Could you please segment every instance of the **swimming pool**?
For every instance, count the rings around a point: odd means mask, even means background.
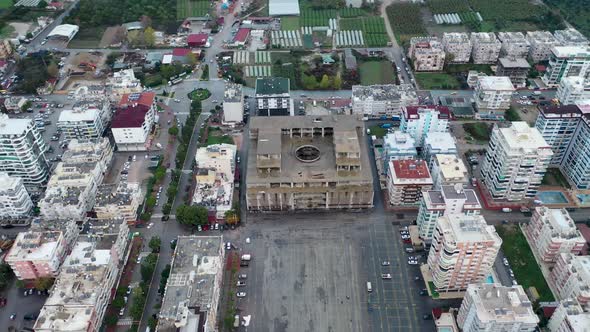
[[[579,200],[581,204],[590,204],[590,194],[577,194],[576,196],[578,200]]]
[[[562,192],[558,191],[542,191],[544,192],[539,192],[537,195],[538,199],[544,204],[566,204],[569,202],[568,200]]]
[[[486,283],[491,284],[495,283],[494,282],[494,280],[492,276],[491,275],[486,278]]]

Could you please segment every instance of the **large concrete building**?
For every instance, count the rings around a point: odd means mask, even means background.
[[[577,30],[573,28],[569,28],[564,30],[558,30],[554,31],[554,36],[555,38],[561,46],[590,46],[590,41],[584,35]]]
[[[451,120],[452,116],[450,109],[445,106],[440,106],[426,105],[424,106],[407,106],[402,109],[402,114],[400,125],[400,130],[409,134],[415,139],[416,146],[421,147],[423,146],[426,137],[429,133],[438,132],[448,132],[449,122]]]
[[[503,76],[489,76],[479,78],[475,87],[474,98],[477,111],[476,117],[480,119],[487,119],[496,120],[504,118],[505,111],[509,109],[512,101],[512,95],[515,89],[509,77]]]
[[[452,155],[454,156],[458,154],[458,152],[455,139],[450,132],[428,132],[425,137],[424,142],[422,148],[422,153],[423,159],[427,161],[430,170],[432,171],[434,163],[434,159],[436,155]]]
[[[474,64],[491,64],[496,63],[499,56],[502,45],[493,32],[478,32],[471,34],[472,52],[472,56]]]
[[[563,253],[559,254],[548,279],[548,282],[557,293],[557,297],[561,299],[573,298],[583,307],[590,309],[590,256],[578,256],[571,253]]]
[[[511,58],[526,58],[529,52],[530,45],[525,36],[522,32],[498,32],[498,38],[501,42],[501,56]]]
[[[528,61],[524,58],[506,57],[499,58],[496,70],[496,76],[504,76],[509,78],[515,88],[521,88],[526,86],[526,82],[530,68]]]
[[[244,98],[242,90],[242,85],[233,83],[226,83],[224,92],[223,109],[223,122],[227,124],[232,124],[239,123],[243,122],[244,112]]]
[[[408,56],[412,61],[415,71],[442,71],[445,63],[445,52],[441,43],[437,37],[413,37],[410,41],[410,47],[408,52]]]
[[[442,42],[446,53],[452,63],[468,63],[471,57],[472,47],[470,36],[466,33],[453,32],[451,33],[444,33],[443,36]]]
[[[570,76],[588,77],[590,70],[590,46],[557,46],[552,48],[548,66],[546,71],[542,79],[545,84],[550,87],[557,87],[563,78]]]
[[[498,284],[487,284],[473,284],[469,285],[458,314],[457,321],[459,326],[463,332],[513,331],[524,332],[532,332],[536,330],[539,319],[535,313],[533,306],[526,294],[522,286],[518,285],[509,287]]]
[[[128,224],[132,224],[137,220],[137,216],[142,199],[142,193],[139,183],[123,182],[117,184],[104,184],[99,186],[96,195],[96,202],[94,206],[94,210],[97,219],[102,220],[121,219]]]
[[[525,229],[525,234],[528,238],[532,249],[536,254],[539,259],[546,263],[554,263],[560,253],[565,253],[580,254],[586,243],[585,239],[578,230],[573,220],[565,209],[551,209],[544,206],[540,207],[536,207],[530,222]]]
[[[16,177],[12,177],[6,173],[0,171],[0,219],[9,218],[21,218],[29,216],[33,208],[33,203],[25,187],[21,178]]]
[[[60,114],[57,125],[61,129],[65,140],[80,139],[96,139],[102,137],[106,126],[110,122],[111,114],[110,104],[105,101],[86,101],[77,103],[70,109],[64,109]]]
[[[431,190],[433,184],[427,164],[424,160],[394,160],[389,162],[389,168],[387,180],[387,186],[389,197],[389,201],[390,205],[394,206],[417,207],[422,196],[423,191]]]
[[[551,49],[555,46],[559,44],[556,38],[548,31],[528,31],[526,35],[527,41],[529,42],[530,46],[528,58],[534,62],[539,62],[549,60],[551,53]]]
[[[571,105],[579,103],[590,102],[590,79],[579,76],[570,76],[562,79],[557,89],[556,97],[559,101],[561,105]]]
[[[438,218],[432,240],[432,244],[428,257],[428,268],[431,274],[435,288],[438,292],[457,291],[465,291],[470,284],[483,282],[490,274],[501,245],[502,240],[496,232],[494,226],[487,225],[484,217],[480,215],[448,214]]]
[[[553,154],[550,147],[536,128],[532,128],[525,122],[513,122],[509,128],[494,127],[481,170],[482,180],[493,199],[502,199],[510,201],[517,201],[534,198],[541,183]]]
[[[434,154],[430,167],[433,181],[433,186],[435,190],[440,190],[441,186],[452,185],[458,185],[462,187],[466,186],[468,182],[468,178],[469,174],[467,168],[461,158],[454,154]]]
[[[143,93],[125,94],[122,98],[111,122],[111,130],[116,144],[119,151],[144,151],[149,149],[149,138],[152,128],[155,123],[156,105],[156,96],[154,92],[145,92]]]
[[[257,116],[294,116],[294,104],[290,94],[290,81],[288,78],[276,77],[270,77],[268,78],[258,78],[256,81],[255,93],[257,109],[256,107]]]
[[[390,84],[384,85],[376,85],[366,86],[356,85],[352,87],[352,113],[360,115],[370,119],[376,119],[386,117],[399,119],[403,107],[414,105],[418,104],[418,99],[416,91],[412,84],[402,84],[398,85]]]
[[[217,320],[220,294],[224,268],[224,244],[221,236],[179,236],[174,253],[169,277],[165,288],[156,331],[163,332],[190,331],[201,331],[210,332],[218,330]]]
[[[417,151],[414,138],[410,134],[399,131],[395,131],[384,136],[383,141],[383,171],[388,173],[389,167],[389,162],[393,160],[410,159],[417,159]]]
[[[551,317],[547,325],[548,330],[551,332],[587,332],[590,325],[590,312],[583,309],[578,302],[572,299],[565,299],[561,301]]]
[[[246,199],[248,210],[253,211],[276,210],[347,209],[369,208],[373,206],[373,180],[369,158],[364,123],[359,117],[346,115],[332,115],[334,116],[252,117],[249,129],[250,146],[249,151],[246,184],[247,188]]]
[[[111,93],[109,94],[111,101],[117,102],[126,94],[130,94],[139,93],[143,92],[143,88],[139,79],[136,78],[133,69],[126,69],[113,73],[113,76],[107,79],[106,85],[109,89]]]

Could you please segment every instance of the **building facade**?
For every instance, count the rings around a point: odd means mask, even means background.
[[[470,284],[483,282],[490,274],[502,242],[495,230],[494,226],[487,225],[485,219],[480,215],[467,216],[462,214],[448,214],[438,218],[427,263],[429,271],[431,272],[434,285],[438,292],[465,291]]]
[[[570,299],[565,299],[561,301],[551,317],[547,325],[548,330],[551,332],[571,332],[586,331],[590,323],[590,312],[583,309],[577,301]]]
[[[548,281],[557,292],[557,296],[561,299],[566,299],[570,298],[575,300],[583,307],[590,309],[590,256],[580,256],[570,253],[562,253],[557,256],[555,264],[552,269]]]
[[[539,62],[549,60],[551,53],[551,49],[555,46],[559,44],[556,38],[548,31],[527,31],[526,38],[530,45],[528,57],[531,60],[536,63]]]
[[[389,162],[393,160],[412,159],[417,159],[417,152],[414,138],[410,134],[399,131],[395,131],[384,136],[383,141],[383,172],[389,172]]]
[[[476,118],[483,119],[503,119],[505,111],[509,109],[512,101],[512,95],[515,89],[509,77],[488,76],[479,78],[475,87],[474,98],[477,111]]]
[[[449,132],[427,132],[422,149],[422,153],[423,159],[427,161],[429,168],[431,171],[434,163],[434,157],[437,155],[456,155],[458,152],[455,139]]]
[[[557,87],[563,78],[570,76],[574,76],[587,77],[590,70],[590,47],[586,46],[556,46],[551,49],[551,53],[548,66],[544,76],[542,76],[542,80],[548,87]]]
[[[144,151],[149,149],[149,136],[155,121],[156,108],[155,105],[155,93],[151,92],[145,92],[140,94],[127,94],[123,96],[117,110],[114,115],[111,125],[111,130],[118,149],[120,151]]]
[[[102,220],[121,219],[128,224],[132,224],[137,221],[138,213],[143,198],[141,189],[139,183],[121,182],[118,184],[103,184],[98,187],[96,195],[96,202],[94,206],[94,210],[97,219]]]
[[[432,165],[430,166],[432,179],[433,179],[433,186],[435,190],[440,190],[441,186],[452,185],[458,185],[462,187],[466,186],[468,182],[468,178],[469,174],[467,168],[461,158],[454,154],[435,154],[432,159]]]
[[[481,169],[482,180],[493,199],[502,199],[510,201],[517,201],[535,197],[553,154],[550,147],[536,128],[532,128],[525,122],[512,122],[511,126],[507,128],[494,127]]]
[[[427,164],[424,160],[411,160],[394,160],[389,162],[389,168],[387,180],[387,186],[389,197],[389,203],[393,206],[399,206],[418,207],[423,191],[431,190],[433,184]]]
[[[498,59],[502,45],[493,32],[485,33],[487,32],[480,32],[476,33],[471,33],[472,53],[472,59],[475,64],[491,64],[495,63]]]
[[[498,32],[498,38],[501,42],[501,50],[500,55],[504,57],[513,58],[525,58],[528,56],[530,45],[525,36],[522,32]]]
[[[376,85],[366,86],[356,85],[352,87],[352,114],[362,115],[368,119],[391,118],[399,120],[403,107],[414,105],[418,104],[418,98],[414,87],[410,84],[402,84],[398,85],[390,84],[385,85]]]
[[[515,88],[521,88],[526,87],[527,79],[530,68],[528,61],[524,58],[516,58],[502,57],[499,58],[496,70],[496,76],[503,76],[508,77]]]
[[[21,218],[29,216],[33,208],[33,204],[21,178],[12,177],[6,173],[0,172],[0,183],[2,184],[0,187],[0,219],[13,218]]]
[[[451,32],[453,33],[444,33],[442,41],[444,49],[447,55],[452,63],[466,63],[470,61],[472,49],[471,39],[467,33]]]
[[[233,123],[242,123],[244,115],[244,98],[242,90],[242,85],[233,83],[226,83],[224,92],[223,111],[223,122],[228,124]]]
[[[468,286],[466,293],[458,313],[457,322],[462,331],[467,332],[508,331],[531,332],[535,331],[540,320],[535,313],[532,304],[521,285],[509,286],[503,286],[499,284],[473,284]]]
[[[448,107],[442,106],[425,105],[427,106],[407,106],[402,109],[402,116],[400,124],[400,130],[409,134],[414,138],[417,146],[422,147],[425,139],[428,133],[439,132],[448,132],[449,122],[452,117],[451,113]]]
[[[294,116],[294,104],[290,94],[290,82],[289,78],[271,77],[269,78],[258,78],[256,81],[255,94],[257,109],[256,111],[259,116]]]
[[[3,39],[1,40],[0,41],[0,59],[6,59],[10,58],[13,52],[12,46],[9,40],[7,39]]]
[[[94,139],[102,137],[105,129],[100,109],[94,108],[77,108],[79,109],[66,110],[62,110],[57,125],[61,129],[65,140],[77,139]]]
[[[556,97],[559,101],[561,105],[572,105],[577,103],[590,101],[590,82],[589,80],[579,76],[569,76],[562,79],[557,89]]]
[[[408,56],[412,61],[415,71],[443,71],[445,60],[445,52],[442,44],[438,38],[434,37],[413,37],[410,41],[410,46]]]

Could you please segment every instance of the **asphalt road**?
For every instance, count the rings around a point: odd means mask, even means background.
[[[8,327],[15,327],[17,331],[21,331],[21,329],[25,327],[30,328],[34,325],[34,321],[28,321],[24,320],[24,315],[31,314],[38,315],[47,297],[42,295],[40,296],[35,294],[24,297],[22,289],[16,287],[15,282],[16,279],[13,279],[4,291],[1,292],[0,296],[7,298],[7,305],[0,309],[0,331],[8,331]],[[10,320],[10,315],[16,314],[16,318],[14,320]]]

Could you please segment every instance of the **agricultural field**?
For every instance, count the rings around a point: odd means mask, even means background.
[[[542,15],[546,10],[540,5],[535,5],[528,0],[496,0],[492,1],[486,0],[468,0],[473,10],[480,13],[484,20],[496,20],[496,19],[508,21],[523,20],[534,18]]]
[[[301,11],[300,20],[300,25],[305,27],[324,26],[328,26],[329,19],[337,17],[337,10],[315,10],[307,9]]]
[[[358,30],[362,31],[365,44],[369,47],[380,47],[387,46],[387,43],[390,42],[389,38],[387,34],[384,19],[380,17],[365,17],[361,18],[344,18],[339,20],[339,29],[342,31],[353,31]]]
[[[386,9],[390,24],[399,42],[403,43],[408,43],[410,38],[416,36],[425,36],[427,33],[421,18],[421,7],[419,4],[407,3],[396,3],[387,7]]]
[[[392,64],[390,61],[383,60],[385,61],[368,61],[360,64],[359,68],[361,83],[363,85],[386,84],[395,84],[395,75]]]
[[[206,15],[209,11],[211,7],[210,1],[206,0],[177,0],[177,19],[182,20],[188,17],[202,17]]]
[[[284,16],[286,17],[281,17],[281,29],[284,30],[299,30],[300,28],[300,18],[295,16]]]
[[[427,4],[429,8],[433,14],[444,14],[455,13],[466,12],[470,11],[469,4],[468,6],[467,0],[428,0]]]
[[[570,23],[581,32],[587,36],[590,36],[590,20],[587,19],[590,17],[590,7],[587,1],[573,0],[545,0],[544,3],[551,7],[559,9],[560,14]]]
[[[459,82],[455,76],[444,73],[430,73],[416,72],[415,77],[419,86],[424,90],[452,90],[459,89],[461,86]]]
[[[13,1],[11,0],[0,0],[0,9],[5,9],[9,8],[13,5]]]
[[[357,17],[366,15],[366,12],[359,8],[344,8],[339,10],[339,16],[342,18],[346,18]]]

